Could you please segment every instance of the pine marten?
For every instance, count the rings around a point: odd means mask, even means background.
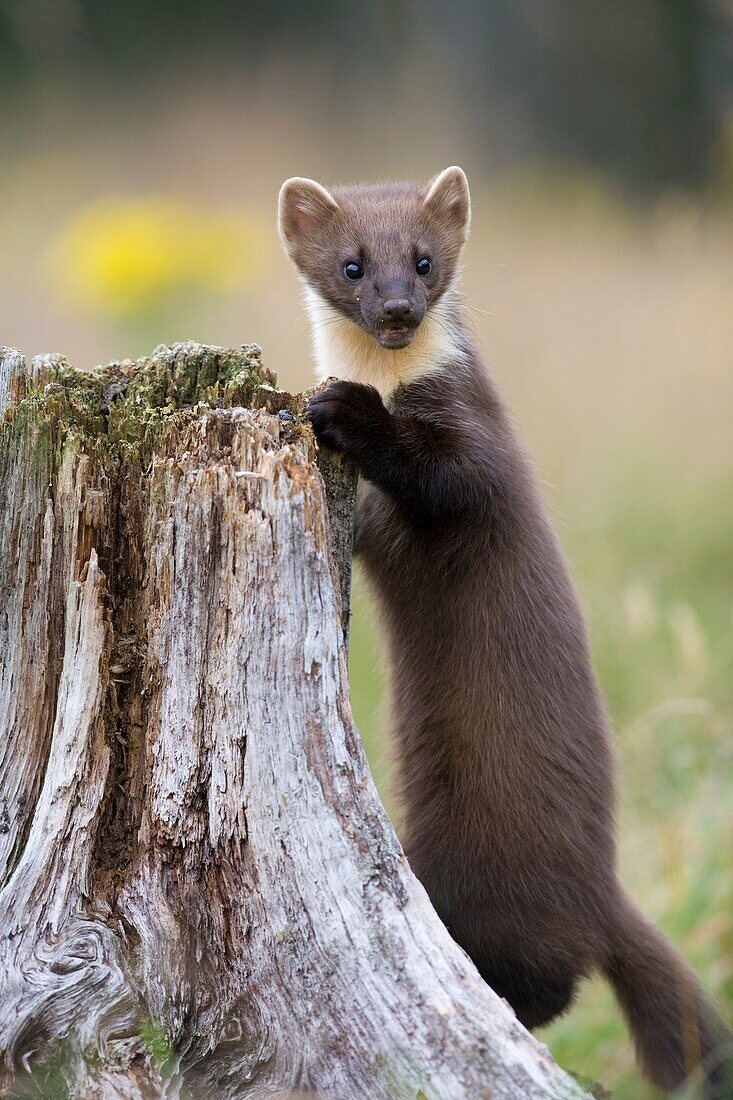
[[[585,626],[560,547],[543,505],[534,472],[469,329],[456,283],[471,216],[467,180],[461,168],[449,167],[426,188],[412,182],[340,187],[331,191],[307,178],[288,179],[279,193],[279,231],[304,283],[320,378],[339,378],[312,397],[308,409],[319,443],[352,457],[362,478],[355,544],[376,596],[388,642],[392,716],[398,744],[405,815],[404,850],[444,923],[493,989],[510,1003],[520,1021],[531,1029],[548,1023],[571,1004],[578,980],[598,968],[610,979],[630,1026],[643,1072],[658,1087],[674,1089],[701,1063],[710,1096],[733,1096],[720,1051],[730,1038],[693,974],[656,928],[639,912],[617,881],[614,833],[614,767],[607,715],[591,668]]]

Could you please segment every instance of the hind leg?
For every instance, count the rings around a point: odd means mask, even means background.
[[[478,968],[482,976],[497,994],[508,1001],[522,1024],[530,1030],[548,1023],[567,1009],[573,1001],[577,979],[577,974],[559,971],[551,972],[532,968],[520,960],[508,958],[494,958],[484,963],[479,963]]]

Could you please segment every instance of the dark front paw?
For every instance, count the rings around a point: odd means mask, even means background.
[[[343,380],[333,382],[312,397],[307,405],[307,413],[312,422],[318,443],[357,458],[363,447],[378,442],[380,434],[387,428],[390,416],[378,392],[374,387]]]

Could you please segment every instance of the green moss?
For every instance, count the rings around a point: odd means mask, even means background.
[[[12,470],[21,463],[29,478],[39,477],[46,480],[52,471],[53,435],[52,424],[46,414],[42,398],[34,396],[25,399],[16,406],[12,416],[7,416],[4,423],[0,418],[0,509],[5,507],[5,494],[13,483]],[[33,431],[28,430],[32,423]]]
[[[64,433],[66,442],[83,438],[86,446],[97,443],[120,452],[134,449],[146,454],[169,432],[185,425],[205,407],[264,407],[273,412],[285,409],[298,419],[304,411],[298,399],[276,388],[276,376],[262,365],[260,348],[252,344],[236,349],[185,343],[158,347],[151,356],[134,361],[112,362],[91,372],[76,371],[60,356],[39,359],[25,397],[10,408],[5,417],[14,432],[24,430],[31,418],[37,427],[46,422]]]
[[[162,1028],[149,1017],[141,1026],[140,1032],[141,1038],[153,1063],[160,1069],[172,1057],[173,1051],[167,1036]]]

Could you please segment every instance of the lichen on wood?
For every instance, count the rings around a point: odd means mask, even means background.
[[[42,357],[27,368],[18,353],[3,351],[0,364],[0,1092],[33,1093],[39,1080],[53,1080],[54,1095],[90,1097],[266,1097],[293,1091],[331,1098],[573,1098],[582,1095],[484,983],[441,924],[411,871],[376,795],[349,710],[341,592],[347,592],[355,472],[317,450],[304,413],[306,397],[281,392],[252,345],[236,351],[183,344],[82,375],[58,357]]]

